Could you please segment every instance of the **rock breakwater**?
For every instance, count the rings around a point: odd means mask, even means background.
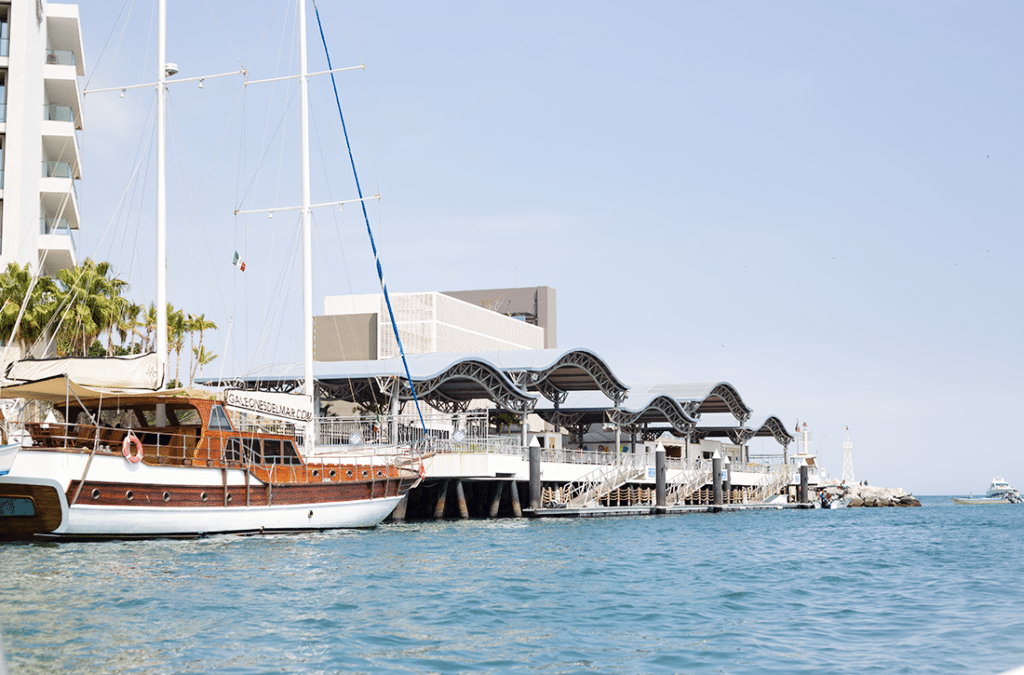
[[[847,507],[894,507],[921,506],[921,502],[916,497],[900,488],[889,488],[861,485],[846,486],[840,485],[834,485],[823,488],[822,492],[826,493],[833,499],[848,499]]]

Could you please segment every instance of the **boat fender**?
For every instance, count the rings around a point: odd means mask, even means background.
[[[143,446],[137,436],[129,432],[125,437],[122,444],[122,451],[124,456],[129,462],[134,463],[140,462],[143,456]],[[132,454],[131,447],[134,445],[137,449],[137,454]]]

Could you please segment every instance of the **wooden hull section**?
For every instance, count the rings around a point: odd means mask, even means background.
[[[420,477],[414,472],[394,467],[381,471],[368,471],[365,479],[361,466],[354,466],[353,478],[346,479],[346,465],[333,465],[342,469],[332,480],[330,471],[319,471],[320,480],[291,483],[268,483],[244,468],[155,466],[144,463],[131,464],[121,457],[26,449],[21,451],[8,475],[0,477],[0,539],[57,538],[189,537],[220,533],[249,533],[374,527],[387,517]],[[314,469],[305,466],[301,476],[308,480]]]

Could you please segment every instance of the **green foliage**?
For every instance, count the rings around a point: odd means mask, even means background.
[[[112,265],[87,258],[81,265],[59,271],[56,278],[42,277],[34,279],[27,263],[23,268],[12,262],[0,276],[0,341],[17,343],[24,354],[39,340],[49,337],[57,356],[88,356],[93,357],[147,353],[153,351],[157,312],[154,302],[145,307],[122,296],[128,284],[112,274]],[[188,334],[190,359],[188,374],[191,385],[198,371],[218,357],[203,346],[204,332],[218,327],[202,315],[188,314],[167,304],[168,351],[177,357],[174,384],[181,386],[181,357]],[[99,339],[106,332],[105,346]],[[23,303],[26,309],[18,323]],[[198,346],[193,343],[198,332]]]
[[[27,352],[32,343],[42,336],[53,315],[57,302],[58,289],[53,280],[47,277],[41,277],[33,282],[33,275],[27,263],[23,268],[12,261],[0,277],[0,339],[6,344],[13,341],[19,344],[23,353]],[[29,299],[22,317],[15,333],[15,324],[27,295]]]

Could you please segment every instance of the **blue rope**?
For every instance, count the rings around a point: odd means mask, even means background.
[[[392,325],[410,387],[425,436],[427,431],[416,393],[415,385],[411,376],[404,349],[399,334],[383,273],[381,264],[375,243],[360,185],[352,151],[341,107],[334,72],[330,75],[347,147],[359,198],[371,245],[375,258],[377,270]],[[329,70],[333,69],[318,9],[314,0],[313,4]]]

